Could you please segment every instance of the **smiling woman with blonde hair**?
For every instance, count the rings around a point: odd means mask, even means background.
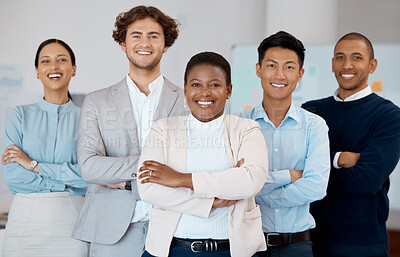
[[[76,150],[78,126],[80,110],[72,101],[68,89],[70,80],[76,73],[75,55],[70,47],[62,41],[57,39],[50,39],[43,42],[39,47],[36,54],[35,63],[37,77],[43,83],[44,97],[40,102],[34,104],[18,106],[11,110],[6,121],[5,129],[4,152],[2,156],[2,171],[4,179],[10,190],[15,196],[10,209],[3,246],[3,257],[25,256],[34,257],[56,257],[67,256],[82,257],[87,255],[87,244],[71,238],[72,230],[88,184],[81,179],[77,164]]]

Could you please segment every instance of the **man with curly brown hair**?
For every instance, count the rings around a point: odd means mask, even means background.
[[[118,83],[110,87],[93,92],[87,95],[82,107],[78,143],[78,163],[82,177],[89,185],[85,199],[74,230],[73,237],[91,243],[90,252],[91,257],[106,257],[121,256],[136,257],[142,255],[151,210],[151,206],[141,201],[137,192],[136,177],[137,164],[145,140],[151,128],[153,121],[165,117],[182,115],[184,113],[183,90],[172,83],[162,76],[160,70],[160,62],[163,55],[175,41],[179,34],[177,21],[164,14],[155,7],[137,6],[127,12],[121,13],[116,19],[113,35],[114,40],[119,43],[129,61],[129,74]]]

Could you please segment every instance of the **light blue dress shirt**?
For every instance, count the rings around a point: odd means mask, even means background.
[[[21,193],[36,193],[59,192],[65,191],[79,195],[84,195],[88,184],[82,180],[78,169],[77,160],[77,148],[76,150],[80,109],[74,105],[72,101],[62,105],[58,105],[47,102],[43,99],[38,103],[14,107],[8,115],[5,127],[5,135],[3,153],[7,146],[14,144],[26,153],[32,160],[36,160],[38,163],[39,174],[25,169],[16,162],[10,163],[2,166],[2,171],[4,179],[12,194]],[[66,188],[66,184],[71,186]]]
[[[315,227],[315,222],[309,211],[309,204],[314,201],[322,199],[326,195],[326,191],[330,168],[330,157],[328,133],[328,128],[324,120],[318,116],[296,106],[292,103],[284,119],[277,129],[271,122],[261,104],[255,108],[241,112],[239,116],[252,119],[259,123],[268,148],[268,175],[267,180],[261,191],[255,198],[260,207],[262,214],[263,232],[269,232],[290,233],[301,232]],[[303,177],[292,183],[289,169],[303,170]]]

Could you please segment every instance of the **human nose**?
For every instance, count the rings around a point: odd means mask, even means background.
[[[56,60],[55,60],[51,62],[51,67],[54,69],[58,69],[59,67],[59,62]]]
[[[279,67],[275,70],[275,74],[274,75],[276,79],[283,79],[285,78],[285,74],[284,69],[285,68]]]
[[[200,87],[200,96],[207,96],[211,95],[211,91],[209,87],[207,86],[204,86]]]
[[[149,45],[149,39],[146,37],[141,37],[139,43],[141,45],[145,45],[145,46]]]
[[[352,60],[348,58],[345,58],[344,63],[344,64],[343,68],[348,69],[354,68],[353,67]]]

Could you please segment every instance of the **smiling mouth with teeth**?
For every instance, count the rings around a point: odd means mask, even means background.
[[[143,55],[150,55],[151,53],[152,52],[142,51],[137,51],[138,54]]]
[[[355,76],[355,74],[341,74],[342,77],[347,78],[351,78]]]
[[[201,105],[210,105],[214,103],[214,101],[197,101],[195,102]]]
[[[281,88],[287,86],[284,84],[280,84],[272,83],[270,84],[274,87]]]
[[[48,76],[50,79],[57,78],[61,78],[61,74],[49,74]]]

